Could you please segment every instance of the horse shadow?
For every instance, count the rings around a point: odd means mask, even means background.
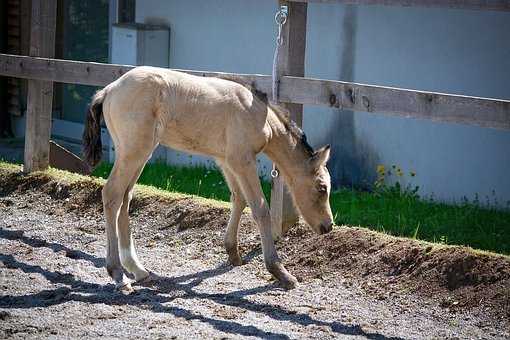
[[[284,321],[303,326],[315,325],[329,328],[338,335],[351,335],[362,336],[369,339],[401,339],[393,337],[390,338],[378,333],[367,332],[358,325],[347,325],[337,321],[330,322],[316,319],[305,313],[297,313],[279,306],[261,302],[250,301],[247,297],[275,290],[282,290],[275,282],[252,288],[225,293],[208,293],[196,291],[195,287],[205,280],[224,274],[231,270],[232,266],[224,264],[214,268],[186,275],[170,277],[158,275],[149,286],[138,286],[133,294],[125,295],[115,290],[114,284],[103,285],[81,280],[71,274],[48,270],[36,265],[28,264],[17,260],[14,256],[0,253],[0,260],[6,268],[17,269],[27,273],[35,273],[41,275],[50,282],[64,287],[43,290],[36,293],[15,296],[7,295],[0,295],[0,308],[11,309],[27,309],[57,305],[73,301],[91,304],[124,305],[135,306],[150,310],[155,313],[166,313],[188,320],[197,320],[208,324],[220,331],[235,335],[277,339],[290,339],[286,334],[267,331],[251,325],[244,325],[235,321],[214,318],[198,314],[184,308],[164,305],[176,298],[209,300],[221,305],[235,307],[262,314],[277,321]],[[13,231],[0,228],[0,238],[21,242],[36,247],[47,247],[56,252],[63,251],[71,251],[77,259],[89,261],[96,267],[104,263],[103,259],[81,251],[77,251],[56,243],[50,242],[34,237],[27,237],[20,231]],[[251,261],[261,253],[260,249],[254,249],[246,255],[246,262]]]

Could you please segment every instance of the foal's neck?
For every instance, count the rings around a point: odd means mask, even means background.
[[[304,148],[300,139],[294,135],[279,121],[269,122],[272,129],[272,136],[265,148],[264,153],[275,163],[279,170],[283,175],[289,185],[292,185],[293,180],[298,178],[306,172],[306,166],[309,156]]]

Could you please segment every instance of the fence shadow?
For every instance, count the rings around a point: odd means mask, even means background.
[[[93,264],[97,268],[101,268],[105,266],[105,262],[104,258],[100,258],[90,254],[84,252],[80,250],[75,250],[60,244],[59,243],[49,242],[45,240],[34,237],[29,237],[25,236],[23,231],[17,230],[7,230],[0,227],[0,238],[13,241],[19,241],[27,245],[35,248],[39,248],[44,247],[53,250],[55,253],[63,251],[65,252],[66,256],[72,259],[76,259],[85,260]]]
[[[280,289],[275,283],[227,293],[209,293],[199,292],[193,289],[206,279],[222,275],[233,268],[229,265],[225,264],[215,268],[191,274],[173,277],[158,276],[150,287],[137,287],[136,292],[130,295],[124,295],[116,291],[113,284],[102,285],[77,279],[74,275],[57,271],[50,271],[39,266],[29,264],[19,261],[10,254],[0,254],[0,260],[6,268],[17,269],[27,273],[37,273],[53,284],[65,285],[65,287],[43,290],[36,293],[16,296],[6,295],[0,296],[0,308],[22,308],[26,309],[51,306],[73,301],[94,304],[121,305],[129,305],[150,310],[155,313],[166,313],[188,320],[198,320],[206,323],[218,330],[229,334],[267,338],[289,339],[287,334],[265,331],[255,326],[247,326],[231,320],[225,320],[204,316],[183,308],[164,305],[176,298],[185,299],[198,299],[209,300],[221,305],[234,307],[262,314],[275,320],[289,322],[303,326],[313,325],[329,327],[333,332],[339,335],[356,335],[365,337],[369,339],[398,339],[385,337],[383,334],[366,332],[359,325],[347,325],[336,321],[330,322],[316,319],[304,313],[297,313],[279,306],[266,303],[250,301],[247,297],[275,290]],[[24,236],[22,232],[0,229],[0,238],[11,240],[17,240],[32,246],[71,251],[68,247],[36,238]],[[87,260],[96,265],[104,262],[101,258],[79,251],[74,251],[83,259]],[[260,253],[260,249],[256,249],[248,254],[247,258],[248,262]]]

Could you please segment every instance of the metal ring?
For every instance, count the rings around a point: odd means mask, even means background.
[[[273,169],[271,172],[271,177],[273,178],[277,178],[279,174],[278,170],[277,169]]]
[[[284,25],[287,19],[287,14],[284,12],[280,10],[275,15],[275,22],[279,25]]]

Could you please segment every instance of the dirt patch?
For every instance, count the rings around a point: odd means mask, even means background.
[[[97,213],[102,215],[102,184],[86,179],[68,182],[63,182],[53,177],[43,173],[38,173],[27,175],[20,172],[7,172],[0,182],[0,197],[15,193],[28,195],[35,191],[39,194],[45,194],[55,200],[62,201],[61,212]],[[164,214],[166,225],[161,229],[176,227],[178,231],[194,228],[201,228],[214,229],[223,228],[228,220],[229,209],[209,206],[199,202],[192,197],[175,198],[141,195],[134,197],[130,205],[130,215],[136,215],[141,214],[147,216]]]
[[[224,322],[246,318],[253,312],[270,315],[273,320],[292,320],[301,325],[313,326],[309,333],[297,333],[308,337],[322,327],[328,329],[324,336],[344,334],[372,337],[366,330],[379,327],[387,333],[415,337],[410,329],[392,331],[391,321],[401,314],[409,324],[426,324],[443,317],[453,325],[452,315],[458,315],[455,323],[472,322],[475,326],[465,325],[466,335],[477,327],[479,334],[486,334],[481,325],[491,327],[494,337],[510,327],[510,261],[508,257],[474,251],[468,248],[439,245],[392,237],[360,228],[336,227],[332,233],[320,236],[313,234],[304,224],[298,224],[277,245],[288,269],[302,282],[303,287],[286,295],[302,301],[298,304],[278,299],[281,308],[274,304],[275,293],[264,290],[255,292],[267,294],[254,307],[241,295],[208,293],[208,289],[223,289],[226,283],[216,280],[199,292],[191,290],[213,277],[208,274],[200,278],[189,289],[174,280],[167,283],[169,297],[146,291],[133,298],[144,306],[155,308],[151,313],[166,309],[160,301],[172,301],[182,295],[209,304],[213,301],[215,305],[202,310],[200,316],[187,316],[192,320],[213,324],[215,328],[227,325],[211,321],[212,316],[220,317]],[[26,228],[15,232],[0,228],[2,238],[14,242],[22,242],[12,254],[22,254],[30,261],[42,258],[35,252],[50,249],[62,256],[58,263],[68,261],[90,261],[102,279],[107,281],[102,259],[83,250],[97,242],[94,252],[105,245],[97,239],[104,231],[96,226],[102,222],[101,183],[80,177],[69,181],[43,172],[27,176],[15,171],[0,170],[0,210],[13,215],[12,220],[3,218],[6,227]],[[137,229],[135,236],[143,258],[150,259],[153,267],[163,266],[151,254],[166,251],[165,259],[182,270],[198,271],[226,258],[222,248],[223,232],[228,220],[229,210],[220,206],[206,204],[192,197],[155,195],[139,192],[131,204],[130,211]],[[76,277],[90,270],[72,266],[79,274],[47,273],[30,265],[21,265],[18,260],[2,251],[3,266],[11,270],[22,270],[26,273],[44,273],[46,279],[56,285],[53,290],[44,290],[35,294],[43,307],[73,301],[89,301],[86,296],[77,298],[73,287],[81,287]],[[241,220],[240,247],[249,264],[236,269],[232,285],[239,286],[257,283],[254,279],[272,282],[260,258],[259,239],[255,223],[246,213]],[[45,234],[60,233],[51,226],[60,221],[66,226],[76,220],[76,228],[68,230],[67,242],[77,242],[81,248],[75,249],[44,239],[27,237],[23,230],[33,230],[39,219],[48,219]],[[352,305],[380,305],[386,312],[398,304],[398,312],[388,312],[391,316],[383,317],[380,312],[366,327],[361,324],[347,327],[354,314],[359,313],[366,320],[368,311],[351,311],[346,314],[335,309],[340,303],[336,299]],[[326,319],[339,313],[343,315],[343,327],[326,322],[309,322],[310,315],[321,315]],[[22,305],[27,301],[11,295],[0,299],[0,307]],[[232,267],[221,266],[214,270],[204,269],[206,273],[228,276]],[[100,284],[86,283],[84,295],[102,289]],[[8,321],[15,317],[11,311],[0,310],[0,321]],[[100,320],[116,319],[116,310],[100,311],[107,316]],[[104,291],[110,301],[133,303],[130,299],[120,301],[109,291]],[[319,296],[333,300],[324,306],[313,302]],[[44,324],[33,334],[54,334]],[[437,330],[436,336],[462,336],[463,333],[442,333]],[[355,300],[349,293],[364,294],[367,300]],[[182,309],[171,310],[175,316],[188,315]],[[434,317],[421,315],[424,309],[431,309]],[[13,334],[21,330],[12,328],[6,333]],[[246,335],[276,333],[252,333],[246,328]],[[28,222],[19,219],[15,214],[21,214]],[[196,261],[192,266],[182,261]],[[32,334],[32,327],[23,331]],[[150,319],[158,325],[160,319]],[[271,305],[265,298],[273,299]]]
[[[388,236],[361,228],[339,227],[329,234],[321,236],[315,235],[304,224],[297,224],[279,244],[279,248],[288,256],[287,267],[303,281],[328,275],[342,275],[345,279],[361,280],[368,290],[383,299],[388,297],[388,292],[395,292],[403,289],[441,300],[443,305],[454,309],[480,307],[491,312],[497,317],[510,317],[510,261],[508,257],[476,252],[466,247],[436,245]],[[52,199],[62,201],[61,207],[65,212],[78,211],[83,214],[85,210],[102,213],[101,193],[102,185],[87,179],[64,184],[57,179],[42,173],[27,176],[17,172],[6,174],[0,182],[0,195],[4,196],[10,193],[27,193],[35,191],[39,194],[48,194]],[[204,228],[208,230],[223,230],[228,220],[229,210],[205,205],[190,197],[176,199],[144,195],[134,198],[129,211],[133,215],[153,216],[163,213],[165,223],[159,230],[175,228],[178,232],[193,228]],[[245,227],[256,229],[256,224],[246,215],[243,221]]]
[[[328,275],[340,275],[352,281],[363,281],[362,286],[382,300],[403,290],[438,300],[444,306],[452,309],[481,308],[491,313],[497,318],[510,318],[510,262],[509,257],[480,253],[466,247],[435,245],[411,240],[392,237],[369,231],[365,229],[342,227],[325,236],[316,236],[307,231],[302,225],[291,231],[283,247],[284,251],[294,256],[287,267],[293,272],[298,274],[303,280]],[[299,242],[306,238],[306,242]]]

